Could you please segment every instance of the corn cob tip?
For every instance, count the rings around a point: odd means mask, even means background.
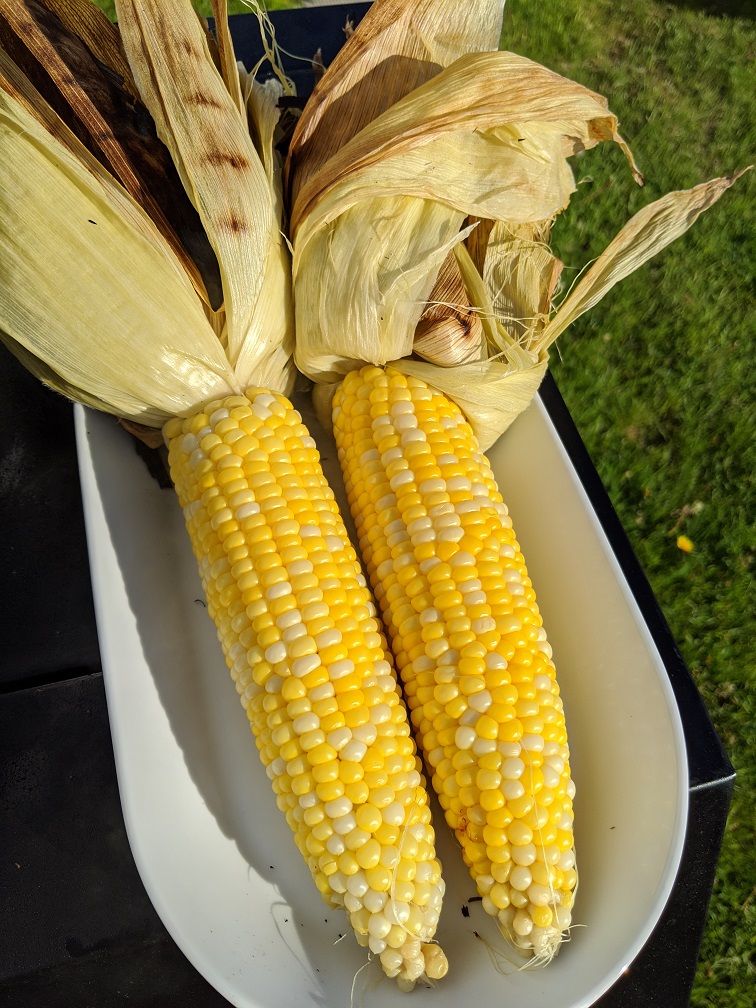
[[[448,971],[448,962],[444,953],[438,945],[427,943],[422,945],[418,953],[413,949],[413,958],[405,963],[404,969],[397,975],[397,984],[400,990],[407,992],[412,991],[417,981],[423,978],[429,981],[433,981],[443,978]]]
[[[439,914],[432,898],[431,905],[426,912],[426,923],[420,933],[413,934],[404,923],[399,924],[406,934],[397,936],[402,943],[396,947],[386,944],[385,940],[378,943],[385,946],[378,956],[384,973],[390,978],[395,979],[400,990],[411,991],[419,979],[434,981],[445,976],[448,970],[448,961],[443,951],[433,940]],[[361,944],[367,944],[374,951],[376,947],[372,937],[374,932],[380,932],[385,926],[384,921],[391,915],[384,913],[372,913],[365,942],[362,938],[360,921],[349,917]],[[440,879],[437,887],[439,904],[444,891],[444,882]],[[391,941],[391,931],[385,935]],[[409,923],[409,913],[405,919]]]
[[[534,926],[527,939],[523,941],[523,937],[516,932],[513,927],[499,924],[499,929],[505,939],[520,953],[528,957],[527,966],[540,966],[547,965],[557,954],[562,943],[566,940],[564,932],[557,926],[553,925],[543,928]],[[570,926],[566,923],[565,928]]]

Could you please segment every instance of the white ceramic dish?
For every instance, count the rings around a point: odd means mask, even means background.
[[[433,990],[421,986],[409,997],[380,975],[348,931],[344,916],[322,904],[275,803],[205,610],[195,564],[173,491],[160,489],[114,419],[76,407],[76,425],[81,477],[103,667],[121,799],[130,843],[146,890],[169,932],[195,967],[237,1008],[390,1008],[424,1004],[439,1008],[515,1004],[520,1008],[584,1008],[606,991],[635,957],[656,924],[673,884],[682,852],[687,814],[688,774],[682,726],[663,663],[575,472],[541,403],[536,401],[492,451],[492,460],[529,566],[556,658],[566,707],[576,785],[576,840],[581,878],[571,939],[546,969],[522,971],[490,952],[505,946],[477,902],[461,913],[474,891],[440,815],[436,821],[448,890],[438,938],[450,961],[449,975]],[[332,441],[320,438],[328,476],[337,488]]]

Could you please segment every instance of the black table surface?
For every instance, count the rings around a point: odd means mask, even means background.
[[[191,966],[167,933],[144,891],[129,848],[120,806],[100,663],[78,477],[71,404],[32,379],[6,350],[0,346],[0,869],[0,1008],[116,1008],[213,1008],[229,1004]],[[604,1008],[683,1008],[687,1005],[732,786],[733,773],[694,684],[553,381],[547,378],[541,393],[663,656],[680,707],[689,755],[690,805],[686,845],[675,888],[657,928],[629,970],[597,1004]],[[312,55],[321,46],[327,63],[341,43],[347,14],[359,20],[369,4],[279,12],[273,16],[283,48]],[[247,15],[231,19],[239,57],[251,60],[258,45],[255,20]],[[300,94],[311,87],[310,69],[295,64]]]

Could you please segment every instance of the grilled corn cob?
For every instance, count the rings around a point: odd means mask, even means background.
[[[366,367],[348,373],[333,399],[333,418],[337,447],[362,554],[388,630],[414,726],[449,826],[453,829],[485,907],[517,946],[545,959],[553,955],[570,920],[576,882],[570,766],[564,716],[550,648],[512,525],[489,465],[459,407],[422,381],[391,368]]]
[[[430,942],[436,929],[444,887],[434,847],[434,834],[421,765],[372,601],[332,493],[323,476],[316,446],[287,398],[264,390],[254,390],[216,402],[186,420],[173,419],[164,427],[171,471],[198,563],[212,618],[276,796],[323,899],[331,906],[344,906],[360,943],[379,956],[385,972],[409,988],[423,974],[433,979],[445,975],[447,965],[442,950]]]

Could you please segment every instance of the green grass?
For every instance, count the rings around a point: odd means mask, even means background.
[[[756,454],[753,435],[754,265],[756,255],[752,208],[756,194],[756,170],[745,177],[679,241],[624,282],[562,336],[553,357],[553,372],[703,696],[738,775],[691,1003],[694,1008],[750,1008],[756,973],[756,906],[750,824],[756,821],[755,786],[753,574]],[[634,185],[620,151],[604,146],[574,159],[579,191],[555,228],[555,246],[566,265],[566,281],[601,251],[634,211],[665,193],[734,171],[756,160],[754,113],[756,36],[752,21],[736,16],[748,8],[737,0],[719,6],[731,16],[718,16],[693,0],[676,3],[642,0],[542,3],[535,0],[508,0],[503,45],[539,61],[607,96],[647,180],[643,190]],[[683,554],[675,543],[680,532],[691,538],[695,551]],[[269,7],[298,5],[284,0]]]
[[[751,357],[756,329],[753,295],[755,248],[752,205],[756,196],[756,174],[747,175],[681,239],[620,285],[562,336],[551,368],[726,746],[738,776],[691,1004],[697,1008],[745,1008],[753,1003],[756,920],[751,824],[756,821],[755,799],[753,575],[756,455],[753,436],[754,384]],[[607,96],[646,177],[644,189],[635,187],[619,151],[597,148],[574,161],[579,190],[555,229],[555,243],[568,277],[598,254],[632,213],[658,196],[746,166],[756,159],[754,116],[756,34],[752,22],[652,0],[626,0],[621,4],[564,0],[558,7],[522,0],[509,4],[503,45],[542,62]],[[681,532],[694,542],[694,551],[686,555],[675,546]]]

